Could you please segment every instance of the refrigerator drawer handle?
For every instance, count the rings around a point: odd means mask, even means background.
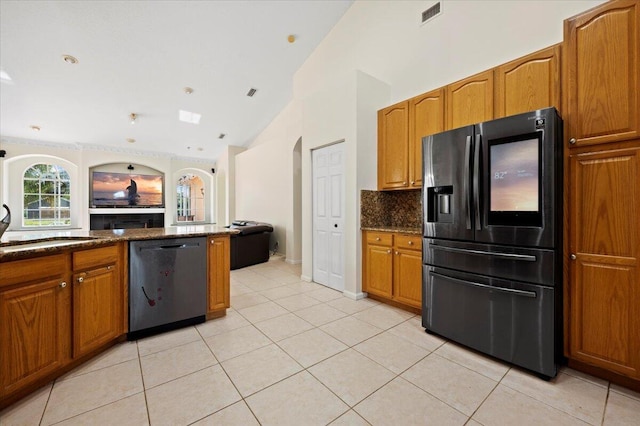
[[[504,253],[492,252],[477,250],[455,248],[451,247],[447,247],[431,244],[430,247],[436,249],[458,253],[477,255],[481,255],[490,256],[502,259],[515,260],[534,262],[537,260],[536,256],[531,255],[527,255]]]
[[[536,292],[532,291],[519,290],[501,287],[496,287],[471,281],[464,280],[451,277],[430,271],[430,275],[457,283],[469,286],[482,288],[497,291],[514,295],[519,296],[531,298],[536,298]]]

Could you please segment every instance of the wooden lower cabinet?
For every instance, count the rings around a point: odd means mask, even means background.
[[[638,264],[640,252],[640,139],[616,147],[612,145],[601,151],[583,151],[569,155],[569,186],[571,197],[569,204],[569,283],[567,308],[569,325],[569,358],[635,379],[640,379],[640,269]]]
[[[42,262],[37,259],[24,260],[1,265],[4,269],[11,265],[11,272],[8,268],[1,274],[2,278],[0,285],[0,408],[5,397],[48,376],[65,365],[70,360],[71,322],[71,287],[68,282],[68,256],[56,255]],[[21,281],[20,276],[26,277]]]
[[[122,323],[122,302],[123,294],[121,280],[121,269],[118,262],[120,244],[97,249],[81,251],[73,253],[74,269],[78,269],[78,265],[83,266],[89,262],[91,266],[88,270],[78,271],[73,275],[73,354],[74,358],[87,354],[113,340],[125,332]]]
[[[208,301],[207,310],[208,316],[216,316],[216,312],[224,314],[225,310],[230,307],[230,238],[227,234],[223,236],[212,236],[208,237],[208,260],[207,264],[208,274]]]
[[[421,309],[422,293],[422,241],[420,236],[386,232],[368,231],[363,231],[363,291],[382,298],[387,299],[405,306]]]

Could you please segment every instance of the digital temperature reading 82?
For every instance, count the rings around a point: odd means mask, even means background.
[[[508,172],[504,171],[506,172],[496,172],[494,175],[494,179],[498,180],[500,179],[504,179]]]

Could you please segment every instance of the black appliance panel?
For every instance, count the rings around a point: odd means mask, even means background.
[[[457,129],[423,138],[423,153],[425,153],[423,161],[423,202],[425,211],[424,224],[424,235],[431,237],[472,240],[474,236],[472,217],[472,183],[471,166],[473,151],[473,125]]]
[[[547,249],[541,249],[491,245],[478,243],[442,240],[437,240],[427,238],[423,239],[423,264],[445,267],[472,273],[549,286],[553,286],[559,273],[554,251]]]
[[[480,160],[480,173],[476,176],[479,184],[473,188],[478,194],[479,203],[475,205],[480,220],[476,223],[475,240],[479,242],[550,248],[558,246],[558,234],[561,223],[557,223],[556,211],[561,211],[562,205],[559,196],[561,189],[555,185],[562,185],[562,159],[561,155],[562,129],[561,119],[554,108],[547,108],[487,122],[476,125],[475,150]],[[537,212],[503,211],[491,211],[491,202],[492,180],[495,176],[491,172],[491,149],[497,145],[522,143],[536,138],[539,142],[538,158],[539,198]],[[517,156],[514,152],[513,165],[520,163],[520,172],[533,173]],[[494,162],[497,160],[494,150]]]
[[[430,302],[423,306],[422,322],[426,330],[446,337],[461,344],[549,377],[555,376],[557,372],[554,358],[557,351],[554,331],[555,321],[553,288],[507,280],[493,278],[430,266],[423,266],[423,295]]]

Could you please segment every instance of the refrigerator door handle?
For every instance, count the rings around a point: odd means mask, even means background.
[[[429,247],[435,249],[457,253],[488,256],[503,259],[523,261],[533,262],[537,261],[536,256],[530,255],[526,255],[510,253],[505,253],[484,251],[480,250],[464,249],[452,247],[441,246],[434,244],[430,244]]]
[[[480,175],[479,177],[480,169],[481,138],[481,134],[477,134],[475,143],[474,152],[474,166],[473,181],[474,189],[473,187],[474,199],[475,223],[475,230],[482,230],[482,224],[480,220]]]
[[[464,194],[464,198],[466,205],[466,230],[472,230],[471,219],[471,195],[469,189],[469,172],[471,165],[471,135],[467,135],[466,139],[465,158],[464,177],[463,188]]]
[[[532,291],[519,290],[501,287],[497,287],[493,286],[465,280],[451,277],[431,271],[428,273],[432,276],[451,281],[456,283],[474,287],[477,287],[489,290],[507,293],[512,295],[525,297],[532,298],[536,298],[537,296],[536,292]]]

